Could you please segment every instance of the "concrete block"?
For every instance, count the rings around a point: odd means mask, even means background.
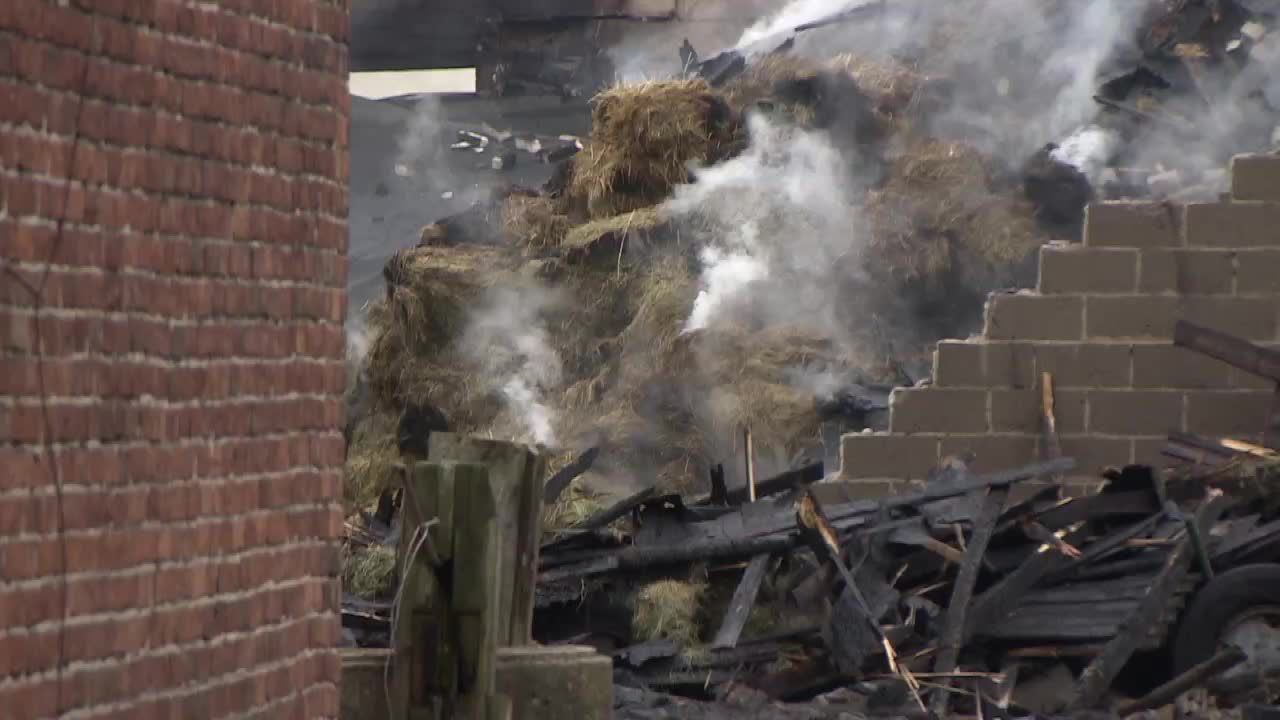
[[[1009,432],[1039,434],[1042,430],[1042,395],[1040,389],[1024,390],[996,390],[991,390],[991,432],[1002,433]],[[1059,434],[1083,433],[1086,429],[1088,391],[1076,390],[1055,390],[1055,416]]]
[[[952,340],[944,340],[937,343],[934,353],[933,383],[938,387],[978,387],[987,385],[985,367],[985,345],[979,342]]]
[[[1038,290],[1045,295],[1079,293],[1132,293],[1136,291],[1138,272],[1138,251],[1134,249],[1108,249],[1088,248],[1077,245],[1061,246],[1047,245],[1040,250],[1039,280]]]
[[[1105,438],[1093,436],[1061,436],[1060,441],[1063,456],[1075,458],[1077,467],[1072,471],[1074,476],[1087,477],[1096,477],[1105,467],[1122,466],[1131,462],[1132,452],[1132,440],[1128,438]]]
[[[1175,207],[1160,203],[1134,202],[1106,202],[1092,204],[1087,208],[1084,235],[1084,244],[1089,247],[1119,247],[1132,248],[1171,247],[1183,245],[1179,215]]]
[[[613,681],[611,660],[588,647],[572,646],[524,646],[499,649],[497,654],[495,687],[497,692],[509,698],[513,706],[512,717],[521,720],[611,720],[613,711]]]
[[[1140,293],[1212,294],[1230,294],[1234,291],[1236,270],[1234,252],[1226,250],[1149,249],[1141,252],[1138,289]]]
[[[956,435],[945,436],[941,442],[941,456],[945,457],[971,451],[976,457],[970,470],[977,473],[985,473],[1011,469],[1038,461],[1038,435]]]
[[[1129,387],[1131,382],[1131,345],[1127,343],[1036,343],[1031,346],[1035,359],[1035,376],[1037,380],[1045,372],[1049,372],[1053,377],[1055,388]]]
[[[1123,391],[1097,390],[1089,393],[1088,429],[1090,433],[1109,435],[1152,436],[1183,430],[1183,393],[1176,391],[1147,390]]]
[[[1136,296],[1095,296],[1087,298],[1085,312],[1087,337],[1091,339],[1170,339],[1178,316],[1177,298],[1165,296]]]
[[[1172,389],[1226,389],[1231,387],[1231,368],[1226,364],[1196,352],[1168,344],[1139,344],[1133,346],[1133,387],[1143,389],[1167,388]]]
[[[1031,387],[1036,380],[1036,359],[1031,345],[1024,343],[946,340],[939,343],[933,353],[933,386],[952,388],[996,387],[1013,388]]]
[[[927,387],[923,388],[900,388],[893,391],[890,402],[890,431],[898,433],[978,433],[987,431],[987,394],[986,390],[952,389]]]
[[[1280,203],[1248,202],[1195,204],[1186,206],[1185,225],[1188,246],[1199,247],[1240,248],[1280,246]]]
[[[1234,199],[1240,201],[1280,201],[1280,155],[1242,155],[1234,157],[1231,163],[1231,192]]]
[[[1034,387],[1037,382],[1035,367],[1035,344],[1022,342],[987,342],[984,347],[985,370],[987,385],[991,387],[1024,388]]]
[[[1180,313],[1179,317],[1188,321],[1253,341],[1274,341],[1277,335],[1277,317],[1280,299],[1275,297],[1188,297],[1181,299],[1178,306]]]
[[[1237,252],[1236,293],[1240,295],[1261,294],[1280,294],[1280,250],[1245,250]]]
[[[1026,293],[1009,294],[1003,293],[990,295],[986,308],[986,338],[993,340],[1080,340],[1083,336],[1083,298],[1074,296],[1045,296]]]
[[[1177,464],[1177,461],[1163,454],[1163,450],[1167,444],[1167,437],[1154,437],[1150,438],[1138,438],[1134,440],[1133,463],[1147,465],[1157,468],[1162,468]]]
[[[1187,432],[1219,437],[1229,436],[1244,439],[1258,439],[1263,432],[1269,415],[1272,398],[1272,392],[1243,390],[1239,391],[1210,391],[1188,392],[1187,397]]]
[[[908,436],[885,433],[847,434],[841,439],[841,469],[840,476],[843,480],[895,478],[899,479],[922,478],[935,468],[939,459],[939,439],[935,436]]]

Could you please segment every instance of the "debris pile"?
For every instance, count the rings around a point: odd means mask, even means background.
[[[1066,712],[1109,708],[1117,718],[1169,704],[1194,686],[1205,685],[1233,701],[1269,695],[1259,688],[1268,651],[1219,650],[1219,642],[1248,643],[1226,629],[1245,605],[1265,609],[1265,588],[1223,606],[1220,602],[1250,576],[1273,590],[1280,574],[1280,555],[1275,491],[1261,484],[1241,485],[1240,478],[1276,478],[1278,457],[1272,453],[1207,473],[1202,468],[1163,476],[1142,465],[1108,472],[1100,493],[1067,500],[1053,478],[1072,469],[1066,459],[983,477],[970,476],[963,458],[949,460],[918,493],[874,500],[825,501],[819,466],[760,482],[755,500],[724,492],[713,476],[711,493],[690,499],[649,489],[560,530],[542,549],[535,635],[543,643],[593,644],[614,657],[616,682],[639,702],[652,692],[723,703],[753,696],[756,707],[825,704],[839,694],[839,711],[891,716],[914,716],[1051,717]],[[1276,633],[1263,622],[1253,646],[1266,647]]]
[[[1091,199],[1130,197],[1189,199],[1219,192],[1224,155],[1273,142],[1275,80],[1257,73],[1280,48],[1275,16],[1236,0],[1166,2],[1144,27],[1143,54],[1096,91],[1097,121],[1044,146],[1015,167],[932,120],[954,101],[951,81],[920,62],[841,55],[821,62],[791,54],[791,40],[765,54],[725,53],[696,64],[692,76],[611,88],[595,98],[591,137],[533,138],[483,128],[446,139],[453,152],[490,156],[498,174],[530,159],[557,167],[546,187],[510,187],[462,213],[433,223],[385,266],[386,297],[368,312],[372,341],[362,376],[370,411],[352,418],[347,461],[348,539],[344,623],[350,644],[385,646],[393,568],[384,548],[398,543],[401,466],[424,458],[428,433],[446,431],[530,440],[530,407],[553,429],[535,629],[543,643],[592,643],[614,656],[621,697],[632,706],[681,702],[691,717],[713,716],[728,703],[756,717],[788,717],[787,702],[858,714],[1038,716],[1105,706],[1127,716],[1214,679],[1231,699],[1249,695],[1252,661],[1218,651],[1225,630],[1218,579],[1237,587],[1253,562],[1280,560],[1275,451],[1234,442],[1175,436],[1168,452],[1193,464],[1178,475],[1129,466],[1100,479],[1097,495],[1066,500],[1060,478],[1072,465],[1063,459],[981,478],[969,475],[967,457],[950,460],[910,495],[875,499],[843,498],[826,482],[841,433],[883,428],[889,387],[922,381],[933,341],[977,328],[987,292],[1029,280],[1036,249],[1050,237],[1076,230]],[[795,280],[796,299],[820,284],[837,312],[745,313],[713,323],[690,322],[720,277],[707,268],[733,252],[708,241],[738,219],[678,206],[681,193],[746,154],[771,127],[783,142],[760,153],[786,155],[810,136],[830,144],[850,187],[836,194],[840,221],[815,274]],[[1225,126],[1234,137],[1200,155],[1159,154],[1188,133],[1214,134]],[[795,228],[765,210],[748,224],[786,252]],[[497,298],[513,299],[500,330],[476,339],[476,320]],[[1174,691],[1128,675],[1159,666],[1147,675],[1168,680]],[[513,374],[542,359],[556,367],[527,377]],[[772,268],[725,266],[754,280]],[[830,23],[856,22],[870,11],[849,12]],[[1247,582],[1274,589],[1272,575]]]

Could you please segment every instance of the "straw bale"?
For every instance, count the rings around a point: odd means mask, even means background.
[[[589,217],[598,219],[657,204],[667,197],[673,187],[687,181],[691,165],[713,163],[730,155],[741,146],[741,129],[738,119],[721,96],[715,93],[704,80],[656,81],[619,85],[604,91],[594,98],[592,137],[583,150],[575,156],[572,179],[568,190],[569,202],[584,200]]]

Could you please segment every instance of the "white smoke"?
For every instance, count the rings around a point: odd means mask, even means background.
[[[1050,154],[1054,160],[1075,167],[1093,183],[1097,182],[1122,141],[1120,133],[1092,124],[1081,128],[1066,138]]]
[[[746,49],[764,40],[785,35],[799,26],[825,18],[863,4],[867,4],[867,0],[792,0],[775,13],[760,20],[744,31],[737,44],[737,49]]]
[[[684,330],[699,330],[730,322],[797,324],[829,332],[838,325],[832,281],[844,259],[859,250],[861,237],[856,208],[851,199],[857,195],[858,185],[843,157],[823,132],[811,132],[773,123],[760,115],[749,118],[750,146],[743,154],[717,166],[700,171],[696,183],[680,187],[665,208],[675,217],[688,220],[690,225],[709,229],[702,237],[700,291]]]
[[[499,287],[492,290],[471,317],[462,341],[466,354],[479,367],[482,377],[492,390],[501,393],[513,418],[520,426],[525,439],[547,446],[556,446],[553,413],[545,401],[546,394],[560,387],[563,363],[549,342],[546,317],[560,306],[560,297],[545,288],[533,286],[520,287]]]

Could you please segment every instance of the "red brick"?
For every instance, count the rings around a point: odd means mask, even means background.
[[[326,651],[337,642],[334,539],[341,533],[341,413],[347,193],[343,186],[348,142],[344,8],[296,0],[197,8],[182,0],[99,0],[90,15],[73,5],[0,3],[0,187],[0,255],[11,282],[0,283],[0,398],[0,465],[10,472],[0,499],[0,565],[8,585],[0,593],[0,705],[16,717],[46,717],[115,704],[114,717],[233,715],[334,714],[337,665]],[[68,626],[63,663],[92,662],[64,668],[62,687],[20,675],[54,665],[65,575],[68,616],[91,619]],[[134,699],[180,687],[181,698],[145,704]],[[270,673],[257,666],[290,658],[306,658]],[[55,468],[67,491],[58,503],[51,491]],[[220,673],[211,674],[213,647],[222,652]],[[34,634],[3,634],[8,628],[41,626]],[[36,287],[46,312],[36,321]],[[202,644],[253,629],[220,645]],[[253,573],[232,572],[243,560]]]

